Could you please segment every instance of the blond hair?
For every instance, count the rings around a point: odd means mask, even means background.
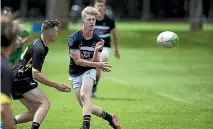
[[[104,3],[105,5],[106,1],[107,0],[95,0],[95,3],[100,2],[100,3]]]
[[[86,6],[88,7],[84,8],[84,11],[83,9],[81,16],[82,14],[82,19],[87,15],[92,15],[96,17],[97,18],[99,14],[100,16],[100,12],[95,8],[91,6]]]

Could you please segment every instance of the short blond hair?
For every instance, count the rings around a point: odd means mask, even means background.
[[[97,18],[99,14],[100,16],[100,12],[95,8],[91,6],[86,6],[88,7],[84,8],[84,11],[83,9],[81,16],[82,14],[82,20],[85,16],[86,15],[92,15],[96,17]]]
[[[105,5],[106,1],[107,0],[95,0],[95,3],[100,2],[100,3],[104,3]]]

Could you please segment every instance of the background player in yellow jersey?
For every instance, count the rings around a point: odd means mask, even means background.
[[[1,114],[1,118],[2,122],[0,125],[1,129],[4,129],[6,126],[6,129],[13,129],[15,128],[15,124],[13,119],[13,115],[10,102],[11,90],[13,77],[12,72],[12,67],[9,63],[8,65],[8,58],[13,50],[16,46],[16,33],[17,29],[13,22],[9,17],[1,16],[1,94],[0,92],[1,104],[0,108]]]

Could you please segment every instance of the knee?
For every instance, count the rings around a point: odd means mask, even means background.
[[[84,101],[89,98],[89,95],[85,92],[81,92],[80,95],[80,99],[82,102],[86,102]]]
[[[46,98],[43,98],[41,102],[41,105],[47,109],[49,109],[51,105],[50,101]]]
[[[47,99],[46,101],[45,99],[44,105],[49,109],[51,105],[50,101]]]
[[[29,108],[29,112],[33,117],[36,112],[38,108],[31,108],[30,110]]]

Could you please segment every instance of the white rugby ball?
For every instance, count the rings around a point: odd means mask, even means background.
[[[157,43],[164,47],[171,48],[177,45],[179,41],[179,39],[178,35],[173,32],[169,31],[163,31],[165,32],[161,32],[158,36],[157,39]]]

